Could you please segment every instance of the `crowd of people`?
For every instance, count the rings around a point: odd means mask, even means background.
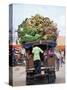
[[[51,48],[47,51],[48,50],[43,50],[39,47],[35,45],[32,49],[32,52],[31,52],[33,56],[34,67],[35,69],[35,73],[41,73],[41,60],[40,53],[42,53],[44,57],[46,65],[47,63],[48,56],[50,56],[55,55],[56,57],[56,70],[59,71],[59,68],[62,67],[65,62],[64,57],[65,59],[64,55],[65,57],[64,52],[65,51],[54,50]],[[31,56],[29,54],[27,57],[27,54],[25,49],[22,45],[22,47],[20,47],[18,52],[20,52],[16,54],[16,50],[13,50],[13,51],[15,54],[14,58],[16,59],[14,59],[15,63],[19,61],[22,61],[22,63],[26,64],[26,59],[24,58]],[[28,52],[30,52],[29,50]],[[13,55],[14,55],[14,54],[13,53]]]
[[[63,66],[62,65],[65,63],[64,56],[64,51],[54,50],[51,48],[48,50],[43,51],[42,49],[37,46],[36,46],[35,47],[34,46],[32,51],[33,55],[33,58],[34,62],[35,72],[38,73],[38,72],[41,73],[41,62],[40,53],[42,53],[43,54],[46,65],[48,65],[47,62],[48,58],[52,57],[54,54],[55,58],[55,62],[56,60],[55,67],[56,65],[56,70],[59,71],[59,68]]]
[[[55,49],[56,61],[56,68],[58,72],[59,70],[59,68],[62,67],[65,62],[65,57],[63,49],[62,51],[56,50]]]

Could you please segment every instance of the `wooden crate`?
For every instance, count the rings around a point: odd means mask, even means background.
[[[47,64],[45,62],[41,62],[46,64],[42,65],[45,67],[49,67],[54,66],[55,68],[55,57],[54,56],[52,57],[48,57]],[[34,64],[33,59],[32,57],[29,57],[27,61],[26,59],[26,67],[27,69],[32,68],[34,68]]]
[[[26,67],[27,69],[35,67],[34,66],[34,64],[32,56],[29,56],[26,61]]]
[[[55,66],[55,59],[56,61],[55,56],[51,57],[48,57],[47,63],[48,61],[48,66]]]

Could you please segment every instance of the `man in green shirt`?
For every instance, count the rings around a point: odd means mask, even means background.
[[[43,50],[37,46],[36,46],[35,47],[34,46],[32,51],[33,55],[34,65],[35,70],[35,74],[40,74],[41,72],[41,62],[40,57],[40,53],[43,53]]]

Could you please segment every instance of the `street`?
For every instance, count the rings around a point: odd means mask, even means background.
[[[54,83],[64,83],[65,81],[65,65],[61,66],[63,67],[60,67],[59,71],[56,71],[56,82]]]
[[[16,86],[21,86],[26,85],[26,70],[25,66],[17,66],[13,67],[13,85]],[[56,71],[56,82],[54,83],[64,83],[65,81],[65,65],[62,66],[62,68],[61,66],[59,71]]]
[[[26,85],[26,70],[25,66],[16,66],[14,67],[13,68],[13,86],[21,86]]]

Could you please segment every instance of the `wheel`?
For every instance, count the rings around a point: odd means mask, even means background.
[[[56,77],[56,75],[54,71],[48,74],[48,83],[55,83]]]

